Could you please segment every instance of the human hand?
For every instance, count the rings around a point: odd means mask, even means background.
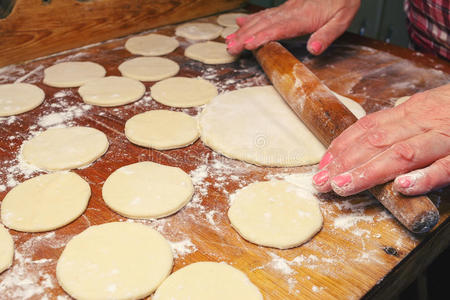
[[[359,120],[347,129],[333,141],[319,164],[320,171],[313,177],[313,184],[319,192],[328,192],[332,190],[342,196],[351,195],[389,181],[395,178],[393,189],[405,195],[419,195],[434,189],[448,185],[450,181],[450,83],[443,86],[413,95],[409,100],[396,107],[371,114]]]
[[[289,0],[278,7],[264,10],[254,14],[236,19],[240,29],[226,38],[229,53],[235,55],[239,53],[245,49],[252,50],[270,41],[294,37],[310,33],[313,33],[310,38],[307,45],[308,50],[313,54],[317,55],[321,53],[338,37],[347,29],[358,9],[360,4],[360,0]]]

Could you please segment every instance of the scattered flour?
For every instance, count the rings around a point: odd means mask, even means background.
[[[169,242],[172,248],[173,252],[174,258],[179,258],[180,256],[184,256],[191,253],[195,252],[198,250],[197,248],[192,242],[189,238],[186,239],[181,241],[175,242]]]

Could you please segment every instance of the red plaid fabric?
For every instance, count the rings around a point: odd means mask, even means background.
[[[450,0],[405,0],[404,6],[407,17],[409,35],[415,49],[423,52],[430,53],[441,57],[447,60],[450,60]]]

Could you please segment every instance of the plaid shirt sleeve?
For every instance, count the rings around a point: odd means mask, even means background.
[[[407,18],[409,36],[415,50],[433,54],[450,61],[450,0],[405,0],[404,6]]]

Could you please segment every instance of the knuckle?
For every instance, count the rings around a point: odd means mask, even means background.
[[[386,142],[387,138],[386,133],[380,130],[373,130],[369,132],[367,136],[367,140],[369,144],[375,147],[379,147],[386,146]]]
[[[374,116],[373,115],[369,115],[362,118],[355,123],[361,129],[365,131],[376,127],[377,125],[376,119],[372,117]]]
[[[436,161],[435,164],[435,165],[442,175],[445,176],[450,179],[450,156],[448,156],[446,157]]]
[[[407,161],[412,161],[414,157],[415,153],[415,150],[409,143],[405,142],[400,142],[402,143],[398,143],[391,146],[391,150],[394,155],[396,159],[399,159]]]

